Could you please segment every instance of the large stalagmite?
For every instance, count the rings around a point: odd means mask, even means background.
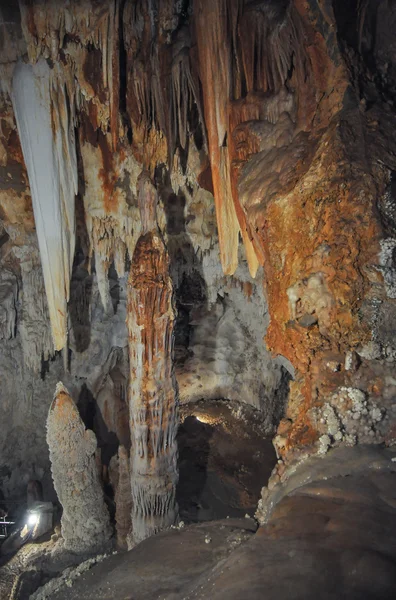
[[[67,331],[67,303],[69,299],[70,280],[75,246],[75,196],[77,192],[77,164],[74,133],[73,102],[66,89],[65,82],[57,78],[57,69],[50,69],[46,61],[41,59],[34,66],[20,62],[15,69],[12,90],[12,98],[18,130],[29,179],[45,286],[55,350],[60,350],[66,345]]]
[[[172,285],[169,273],[169,257],[165,246],[157,230],[156,217],[157,194],[148,176],[144,172],[139,179],[139,207],[141,212],[142,232],[134,252],[128,285],[128,313],[127,322],[129,337],[130,369],[129,403],[131,439],[131,481],[132,503],[132,527],[129,544],[136,543],[174,522],[177,514],[175,498],[175,489],[178,477],[177,468],[177,447],[175,439],[178,418],[176,389],[172,363],[174,312],[172,300]]]
[[[85,429],[77,408],[65,387],[62,383],[58,383],[53,401],[50,408],[47,421],[47,440],[50,452],[51,468],[55,489],[63,508],[61,524],[61,529],[66,548],[76,552],[88,552],[97,550],[109,541],[111,534],[108,511],[105,505],[94,454],[97,446],[97,441],[93,431]]]

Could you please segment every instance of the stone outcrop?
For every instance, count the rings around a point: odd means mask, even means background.
[[[377,442],[386,439],[385,430],[364,417],[361,428],[355,411],[355,426],[342,426],[331,436],[314,412],[350,387],[365,396],[368,410],[375,405],[383,417],[392,407],[377,379],[390,377],[392,347],[381,323],[385,310],[393,314],[392,271],[390,255],[394,197],[390,191],[394,166],[394,144],[383,144],[384,129],[393,121],[390,74],[378,79],[383,88],[374,90],[372,64],[368,62],[368,52],[374,52],[381,63],[389,53],[380,42],[373,48],[375,13],[385,34],[391,27],[384,20],[384,7],[350,7],[347,17],[337,2],[255,2],[227,3],[219,1],[214,3],[200,2],[195,18],[211,165],[219,220],[227,204],[216,189],[217,168],[223,161],[212,153],[214,135],[221,129],[222,152],[227,152],[230,176],[224,172],[221,178],[223,185],[229,179],[241,230],[245,230],[265,271],[265,285],[271,321],[265,339],[272,354],[287,358],[295,369],[287,411],[292,426],[277,438],[279,455],[289,462],[317,449],[355,441],[365,441],[368,435]],[[337,408],[341,421],[353,420],[348,402]],[[354,351],[362,361],[352,369],[344,367]],[[212,81],[222,82],[221,93],[214,95]],[[205,18],[206,12],[214,18],[208,29]],[[366,99],[369,95],[375,106],[368,108]],[[210,46],[211,53],[205,56],[205,49]],[[375,353],[365,350],[375,345]]]
[[[61,524],[61,531],[66,549],[81,553],[94,552],[106,545],[109,541],[111,534],[108,512],[104,502],[102,489],[99,479],[95,458],[95,453],[97,442],[94,432],[86,429],[81,419],[76,406],[63,384],[58,383],[54,399],[50,407],[47,422],[47,440],[50,452],[51,468],[55,489],[63,509]]]

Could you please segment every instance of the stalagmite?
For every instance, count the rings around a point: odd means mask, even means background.
[[[109,541],[111,534],[108,512],[104,502],[102,489],[99,479],[95,458],[95,452],[97,443],[95,435],[92,430],[86,430],[75,404],[63,384],[58,382],[56,389],[55,396],[50,408],[47,421],[47,441],[50,453],[52,475],[56,492],[63,508],[61,524],[61,529],[66,548],[76,552],[90,552],[99,549]]]
[[[129,464],[129,457],[128,452],[124,446],[120,445],[118,452],[118,457],[117,466],[117,472],[115,475],[113,485],[115,489],[114,499],[115,497],[116,511],[115,517],[116,523],[116,535],[118,548],[123,549],[127,549],[127,539],[131,526],[131,511],[132,507],[131,496],[131,482]]]
[[[41,59],[33,66],[20,62],[16,67],[13,80],[12,93],[13,106],[30,185],[36,227],[55,350],[60,350],[66,345],[67,331],[67,304],[69,297],[70,278],[75,246],[75,230],[74,205],[77,192],[77,165],[74,134],[73,109],[72,99],[67,95],[65,84],[57,80],[56,73],[52,72],[45,60]]]
[[[129,338],[130,368],[129,403],[131,440],[131,458],[132,526],[128,544],[137,543],[174,522],[177,515],[177,506],[175,500],[175,489],[178,478],[177,467],[177,447],[175,439],[178,419],[176,385],[173,372],[172,356],[173,352],[173,328],[175,316],[172,300],[172,285],[169,273],[169,256],[157,229],[156,214],[157,194],[148,176],[145,172],[139,178],[139,207],[141,212],[142,232],[134,252],[128,285],[128,310],[127,323]]]

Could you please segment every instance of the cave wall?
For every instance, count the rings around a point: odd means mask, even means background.
[[[36,469],[45,469],[48,462],[42,427],[56,381],[61,378],[84,413],[102,431],[103,453],[117,445],[112,434],[128,443],[122,425],[128,379],[126,281],[141,226],[137,196],[137,178],[145,168],[158,191],[157,223],[168,250],[177,314],[175,325],[175,366],[181,401],[223,397],[248,402],[264,411],[269,430],[282,418],[290,376],[290,397],[275,442],[280,459],[278,479],[287,464],[313,451],[325,452],[332,446],[368,441],[394,443],[394,347],[395,149],[391,133],[394,129],[395,47],[392,34],[396,11],[389,1],[255,0],[135,1],[106,0],[21,2],[17,6],[1,9],[0,253],[1,259],[1,402],[5,416],[0,431],[4,459],[3,487],[11,489],[11,473],[32,472],[26,461],[29,443],[22,442],[20,454],[10,451],[13,438],[32,439]],[[39,157],[28,158],[29,122],[22,128],[26,102],[18,94],[21,69],[29,75],[45,70],[46,98],[34,100],[45,112],[47,139],[55,157],[47,169],[60,180],[52,192],[59,214],[53,252],[64,258],[55,283],[48,274],[55,264],[43,256],[43,242],[53,233],[44,211],[42,235],[37,214],[47,200],[36,188],[42,166]],[[76,171],[78,193],[74,203],[75,225],[66,200]],[[61,334],[55,330],[55,312],[68,304]],[[74,255],[69,288],[67,260]],[[21,57],[31,66],[14,69]]]
[[[173,90],[169,97],[172,135],[153,112],[150,83],[139,80],[139,64],[152,59],[144,54],[152,32],[140,27],[148,18],[146,2],[133,8],[133,3],[20,3],[19,7],[2,9],[0,26],[3,43],[0,55],[2,79],[1,112],[1,298],[0,401],[3,413],[0,428],[0,486],[6,495],[22,492],[29,478],[43,479],[46,493],[53,494],[44,425],[56,384],[61,379],[78,406],[87,427],[95,430],[104,465],[108,465],[119,443],[129,448],[127,389],[129,376],[126,283],[135,245],[141,231],[137,180],[143,168],[148,169],[158,191],[157,223],[168,248],[177,314],[175,329],[175,368],[181,403],[202,398],[228,398],[250,403],[264,411],[269,432],[283,413],[289,374],[266,350],[262,340],[269,322],[261,269],[255,281],[249,272],[243,247],[239,247],[239,268],[233,276],[226,276],[221,268],[218,232],[197,73],[185,45],[193,44],[192,7],[168,6],[172,18],[164,21],[156,43],[165,45],[169,63],[163,66],[164,75],[172,74]],[[70,217],[64,221],[64,186],[72,184],[74,169],[65,182],[70,166],[70,136],[74,136],[78,190]],[[38,146],[29,149],[29,140],[43,131],[46,137],[46,155]],[[65,237],[74,254],[70,279],[67,273],[70,267],[64,263]],[[51,197],[60,202],[51,221],[47,219]],[[59,144],[59,136],[68,134],[66,152]],[[54,184],[41,193],[45,176]],[[60,98],[66,107],[66,115],[59,110]],[[37,91],[34,100],[26,83]],[[141,85],[149,86],[141,98]],[[20,120],[27,133],[23,139]],[[36,219],[41,214],[41,231]],[[56,252],[59,263],[51,259]]]

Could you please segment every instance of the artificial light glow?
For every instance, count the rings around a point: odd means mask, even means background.
[[[35,526],[38,522],[39,518],[39,515],[36,513],[32,513],[28,516],[27,525],[31,527]]]
[[[199,422],[208,424],[209,423],[213,423],[214,421],[214,419],[209,417],[206,415],[198,415],[200,416],[194,415],[195,417]]]

